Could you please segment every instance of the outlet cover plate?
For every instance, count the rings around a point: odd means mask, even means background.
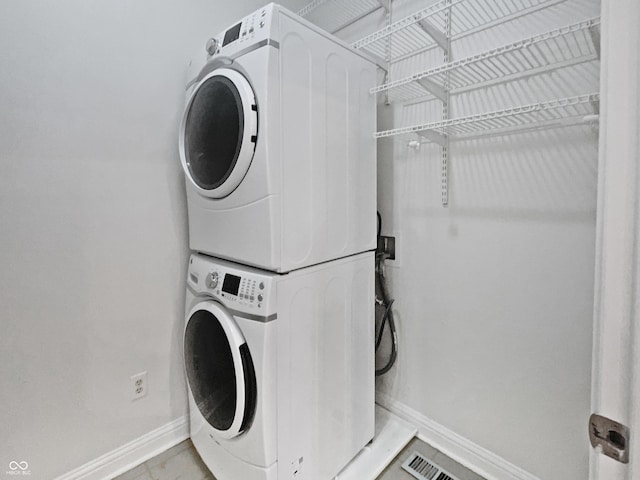
[[[147,371],[146,371],[130,376],[131,382],[131,399],[134,400],[141,398],[147,395],[148,388]]]

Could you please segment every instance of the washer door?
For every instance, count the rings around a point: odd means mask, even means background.
[[[184,333],[184,354],[188,385],[199,411],[220,437],[226,439],[236,437],[249,428],[255,412],[257,396],[255,371],[248,347],[241,331],[230,313],[219,303],[212,301],[204,301],[199,303],[190,311]]]
[[[237,71],[227,68],[219,68],[206,75],[195,87],[187,103],[180,130],[179,151],[183,168],[188,179],[202,195],[212,198],[221,198],[227,196],[237,188],[246,174],[253,158],[257,137],[258,116],[255,95],[247,79]]]

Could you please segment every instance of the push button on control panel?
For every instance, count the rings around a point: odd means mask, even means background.
[[[239,291],[238,295],[241,301],[250,303],[255,301],[255,293],[257,281],[245,278],[243,278],[240,284]]]

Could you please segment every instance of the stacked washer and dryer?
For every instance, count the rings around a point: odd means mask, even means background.
[[[179,150],[186,177],[191,255],[187,278],[184,355],[189,393],[191,437],[197,451],[218,480],[330,480],[374,437],[374,256],[376,228],[375,99],[368,93],[376,80],[376,65],[350,47],[278,5],[270,4],[238,22],[207,43],[206,54],[191,63],[185,112],[181,126]]]

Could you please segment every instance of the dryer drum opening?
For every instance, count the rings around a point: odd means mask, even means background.
[[[242,145],[244,130],[244,114],[242,100],[237,88],[231,80],[224,76],[213,76],[204,82],[197,91],[188,114],[185,131],[185,153],[189,172],[194,182],[203,189],[213,190],[225,182],[235,167]]]

